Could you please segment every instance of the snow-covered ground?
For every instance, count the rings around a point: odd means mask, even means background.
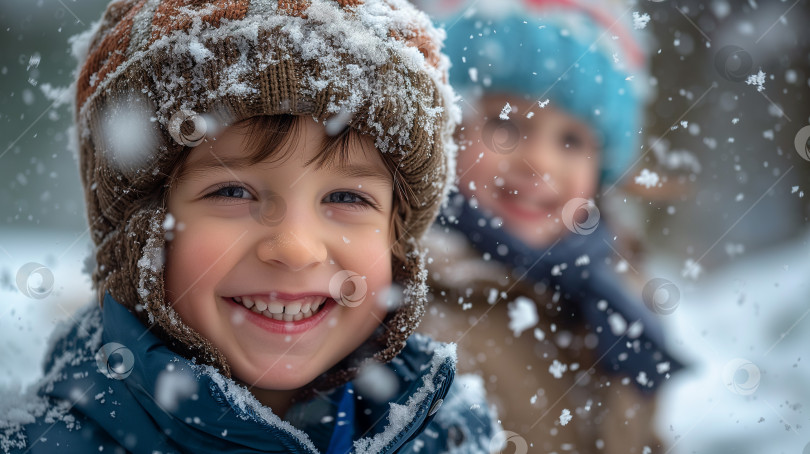
[[[49,335],[56,323],[69,317],[78,307],[91,301],[93,297],[89,277],[83,272],[85,259],[90,252],[90,240],[86,232],[74,232],[39,230],[18,230],[0,229],[0,388],[9,386],[13,383],[30,384],[40,375],[40,366]],[[24,291],[33,296],[26,296],[18,284],[18,275],[30,277],[21,281]],[[47,286],[48,272],[53,276],[53,286]],[[30,263],[42,264],[45,268],[25,266]],[[36,294],[39,288],[43,289],[42,295]]]
[[[803,354],[810,342],[810,246],[809,232],[792,243],[760,253],[739,256],[733,264],[721,270],[702,274],[695,279],[681,277],[682,265],[661,256],[649,264],[650,274],[674,281],[682,293],[678,306],[672,314],[662,316],[674,351],[691,364],[691,368],[675,377],[664,389],[658,419],[659,432],[670,444],[671,454],[763,453],[810,454],[810,425],[804,406],[810,399],[810,358]],[[89,249],[89,238],[81,232],[21,231],[3,230],[0,234],[0,352],[0,387],[8,387],[15,383],[28,384],[37,378],[48,335],[56,322],[67,318],[75,309],[93,298],[88,277],[82,272]],[[19,290],[16,280],[19,269],[29,262],[41,263],[54,274],[53,291],[44,299],[28,298]],[[29,283],[35,287],[41,284],[41,277],[33,276]]]
[[[681,278],[681,270],[662,260],[650,264],[655,273],[675,282],[681,290],[681,299],[676,312],[663,317],[673,349],[692,364],[691,369],[680,374],[664,390],[657,423],[660,434],[671,442],[670,453],[810,454],[810,416],[805,407],[810,401],[810,358],[807,354],[810,336],[810,231],[792,242],[757,254],[743,255],[729,266],[694,279]]]

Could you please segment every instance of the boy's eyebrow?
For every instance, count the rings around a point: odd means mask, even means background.
[[[180,175],[185,176],[192,174],[204,172],[210,169],[218,168],[229,169],[239,169],[247,167],[251,164],[249,159],[244,157],[221,157],[211,154],[210,154],[205,157],[194,161],[190,163],[186,163],[181,170]]]
[[[376,180],[387,185],[392,184],[392,179],[387,170],[384,171],[372,166],[360,165],[349,165],[347,166],[337,165],[335,166],[330,166],[329,170],[337,173],[340,175],[351,178],[368,178]]]
[[[181,175],[186,176],[200,172],[204,172],[210,169],[219,168],[236,170],[248,167],[252,164],[249,158],[241,157],[222,157],[210,155],[193,162],[189,164],[182,170]],[[393,180],[388,172],[372,166],[362,165],[331,165],[325,167],[330,171],[334,172],[342,176],[350,178],[370,178],[389,185]]]

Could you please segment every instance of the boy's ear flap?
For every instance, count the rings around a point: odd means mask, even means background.
[[[407,186],[401,183],[395,170],[394,171],[394,205],[391,218],[390,227],[392,247],[392,257],[396,262],[392,264],[394,271],[394,279],[399,280],[406,279],[410,276],[401,276],[397,274],[404,271],[403,266],[407,261],[408,246],[404,241],[404,237],[411,237],[407,235],[406,226],[406,220],[410,219],[411,214],[410,210],[410,206],[407,200],[408,195],[405,191]]]

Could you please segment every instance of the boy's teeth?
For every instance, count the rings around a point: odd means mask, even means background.
[[[271,301],[268,305],[268,311],[274,314],[280,314],[284,312],[284,306],[281,302],[275,301]]]
[[[248,309],[254,312],[275,320],[291,322],[309,318],[320,310],[327,299],[319,297],[315,302],[310,299],[306,302],[296,302],[286,305],[276,300],[267,301],[261,298],[256,298],[245,296],[232,298],[235,302],[240,303]]]

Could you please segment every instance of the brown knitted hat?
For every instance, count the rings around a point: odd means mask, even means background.
[[[418,241],[434,218],[453,178],[455,146],[451,136],[460,116],[452,89],[446,84],[447,59],[439,51],[444,33],[434,28],[427,17],[404,0],[208,0],[114,0],[91,32],[77,81],[76,108],[80,163],[97,263],[92,277],[101,302],[106,291],[130,309],[174,350],[201,363],[213,365],[229,377],[231,369],[221,353],[180,319],[164,297],[163,260],[167,221],[164,198],[170,176],[180,163],[186,147],[200,143],[206,122],[227,125],[253,116],[282,114],[305,115],[324,121],[335,118],[375,138],[383,157],[397,169],[409,195],[403,221],[405,234],[398,240],[406,252],[404,264],[395,258],[393,279],[404,287],[401,305],[386,319],[384,332],[318,381],[327,388],[351,378],[361,359],[388,361],[398,354],[424,312],[426,273]]]

